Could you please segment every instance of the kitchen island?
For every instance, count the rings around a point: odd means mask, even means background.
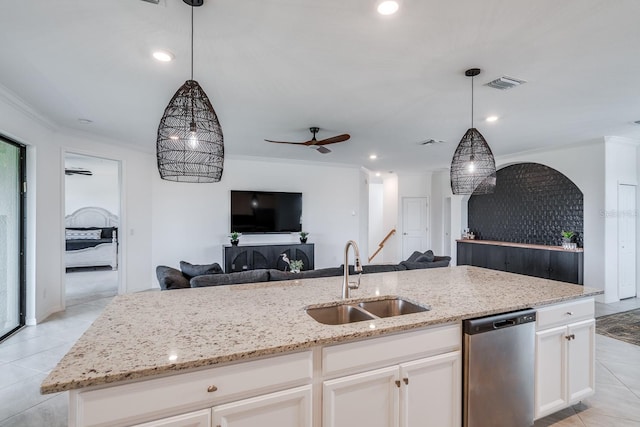
[[[340,325],[325,325],[317,322],[304,312],[307,306],[333,305],[340,298],[342,277],[336,277],[133,294],[116,297],[43,382],[41,388],[42,393],[70,391],[70,425],[129,425],[150,421],[155,425],[210,425],[211,408],[220,405],[222,416],[234,409],[234,401],[259,407],[258,396],[267,396],[279,403],[290,392],[301,409],[295,413],[311,421],[297,425],[332,425],[326,421],[341,405],[330,406],[328,395],[338,388],[335,383],[350,374],[362,375],[365,370],[385,377],[385,370],[406,369],[402,363],[422,357],[459,357],[450,369],[459,371],[460,320],[577,300],[603,293],[597,290],[559,282],[468,266],[455,267],[362,275],[361,288],[352,292],[352,300],[365,300],[396,296],[432,308],[425,312]],[[208,384],[202,395],[192,399],[183,391],[199,385],[199,377]],[[236,389],[228,392],[210,379],[235,378]],[[169,399],[146,408],[139,399],[162,400],[154,392]],[[192,417],[202,424],[181,424],[180,416]],[[344,362],[361,358],[362,363]]]

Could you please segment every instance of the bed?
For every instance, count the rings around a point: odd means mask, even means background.
[[[65,260],[65,268],[110,266],[113,270],[117,270],[118,246],[118,232],[119,218],[107,210],[99,207],[84,207],[65,217],[65,241],[66,245]]]

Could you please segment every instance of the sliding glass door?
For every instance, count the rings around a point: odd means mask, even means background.
[[[24,257],[24,196],[23,191],[25,156],[25,147],[0,136],[0,340],[4,338],[20,327],[24,325],[25,312]]]

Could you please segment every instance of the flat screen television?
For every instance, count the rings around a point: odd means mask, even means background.
[[[231,232],[248,233],[277,233],[298,232],[302,231],[301,217],[302,213],[302,193],[253,191],[241,191],[231,190]]]

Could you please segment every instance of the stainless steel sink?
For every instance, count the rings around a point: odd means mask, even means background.
[[[362,308],[378,317],[389,317],[428,311],[428,307],[421,306],[399,298],[392,298],[394,299],[389,299],[365,302],[361,302],[357,305]]]
[[[309,307],[305,310],[310,316],[320,323],[331,325],[339,325],[387,317],[403,315],[428,311],[430,307],[415,304],[398,297],[393,298],[371,301],[352,302],[325,307]]]
[[[337,325],[375,319],[375,317],[356,306],[347,304],[327,307],[308,308],[306,311],[312,318],[321,323],[331,325]]]

